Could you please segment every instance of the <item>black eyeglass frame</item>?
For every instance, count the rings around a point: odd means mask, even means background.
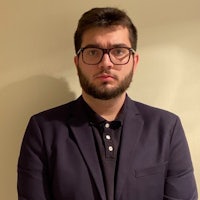
[[[97,65],[102,61],[104,54],[108,54],[109,57],[111,62],[115,65],[124,65],[128,63],[132,54],[135,54],[136,52],[133,48],[127,47],[121,46],[123,47],[115,47],[107,49],[102,48],[98,47],[93,47],[85,46],[87,47],[83,47],[78,50],[76,54],[78,57],[81,53],[82,52],[86,49],[90,48],[94,48],[97,49],[102,50],[103,53],[101,59],[99,60],[100,61],[94,64],[91,64],[84,61],[83,54],[83,52],[82,55],[82,59],[85,64],[90,65]],[[124,48],[128,50],[129,50],[129,57],[127,61],[128,62],[126,62],[122,64],[117,64],[113,62],[110,56],[110,51],[114,49],[118,49],[116,48]]]

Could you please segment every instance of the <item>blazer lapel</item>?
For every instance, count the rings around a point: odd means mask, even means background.
[[[128,113],[125,118],[124,123],[122,136],[121,143],[119,158],[119,164],[117,173],[116,188],[115,192],[116,200],[120,199],[120,194],[121,196],[123,186],[125,182],[125,180],[130,174],[131,162],[129,161],[134,159],[134,152],[140,136],[143,126],[143,120],[136,107],[134,103],[129,99],[128,104],[128,109],[131,114]]]
[[[70,119],[69,124],[74,135],[78,145],[81,153],[93,177],[100,195],[102,200],[106,200],[105,186],[104,188],[103,178],[96,150],[95,143],[93,135],[92,130],[86,117],[82,107],[78,107],[81,105],[77,104],[74,108],[74,110],[76,110],[78,114],[77,114]]]

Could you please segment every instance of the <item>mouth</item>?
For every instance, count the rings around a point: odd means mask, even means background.
[[[113,75],[104,73],[103,74],[99,74],[96,76],[94,77],[97,79],[107,81],[116,79]]]

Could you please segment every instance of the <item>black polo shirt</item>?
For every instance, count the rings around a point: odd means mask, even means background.
[[[93,111],[87,104],[83,99],[83,105],[88,117],[89,123],[93,131],[93,133],[96,145],[97,155],[98,153],[99,162],[102,172],[107,198],[107,200],[114,200],[115,178],[116,173],[118,164],[118,158],[120,146],[121,134],[122,134],[123,122],[126,112],[126,100],[119,113],[117,117],[114,121],[108,121],[103,118]]]

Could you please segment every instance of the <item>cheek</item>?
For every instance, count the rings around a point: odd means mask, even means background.
[[[79,64],[78,70],[81,74],[82,75],[89,80],[91,80],[95,73],[93,70],[94,69],[90,69],[92,68],[81,66],[81,68]]]
[[[125,67],[123,72],[120,73],[124,76],[122,77],[125,77],[130,74],[133,73],[134,73],[134,69],[133,64],[132,65],[126,66]]]
[[[89,77],[93,76],[93,75],[95,72],[93,68],[87,67],[83,67],[81,68],[83,73],[87,76]]]

